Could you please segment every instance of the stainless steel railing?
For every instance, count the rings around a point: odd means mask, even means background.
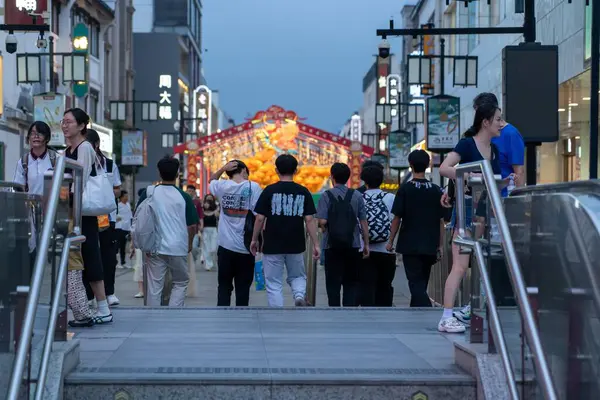
[[[491,297],[488,303],[491,316],[493,333],[496,338],[507,377],[507,382],[510,389],[511,397],[515,400],[519,399],[515,381],[510,362],[510,357],[503,338],[497,310],[493,301],[493,295],[480,244],[466,235],[465,202],[465,175],[471,173],[481,173],[488,193],[488,200],[491,204],[493,212],[497,222],[511,282],[514,289],[516,299],[522,317],[526,335],[533,354],[536,370],[538,374],[544,396],[548,400],[554,400],[558,399],[547,360],[544,352],[536,325],[532,307],[529,300],[525,283],[514,246],[503,206],[501,197],[490,162],[486,160],[458,165],[456,171],[458,237],[453,241],[459,245],[474,248],[478,260],[478,265],[487,293]]]
[[[74,171],[73,209],[74,225],[73,231],[76,236],[66,239],[72,243],[80,240],[81,228],[80,229],[83,185],[83,169],[82,165],[63,156],[59,156],[55,165],[51,189],[48,195],[45,210],[43,227],[38,244],[34,270],[23,323],[15,358],[7,396],[7,400],[18,400],[24,369],[27,359],[27,354],[31,341],[36,313],[36,306],[40,296],[44,272],[47,262],[50,244],[52,237],[65,169],[67,165]],[[60,286],[56,286],[50,319],[56,323],[56,316],[58,304],[56,297],[60,295]],[[66,273],[66,262],[68,258],[68,251],[64,250],[61,258],[59,276]],[[39,379],[45,379],[49,354],[43,358],[40,371],[44,373],[44,377],[40,374]],[[50,353],[52,341],[45,340],[44,353]],[[46,339],[53,334],[54,326],[49,324]],[[39,384],[36,393],[36,400],[40,389],[43,393],[43,384]],[[50,347],[46,350],[47,344]]]

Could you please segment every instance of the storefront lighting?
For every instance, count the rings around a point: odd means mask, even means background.
[[[585,101],[589,101],[592,99],[589,97],[583,97],[582,100]]]
[[[40,83],[41,75],[41,58],[39,55],[25,54],[21,55],[17,54],[17,83]]]
[[[576,103],[569,103],[569,106],[572,107],[576,107],[580,104]]]
[[[454,56],[453,59],[453,85],[456,86],[468,87],[469,86],[477,86],[478,57],[468,56]]]
[[[563,112],[566,110],[564,108],[560,108],[559,107],[558,112]]]
[[[88,49],[89,43],[87,36],[80,36],[82,37],[77,37],[73,39],[73,48],[78,51],[85,51]]]
[[[380,139],[379,144],[379,150],[380,152],[384,152],[385,151],[387,146],[387,142],[386,139]]]

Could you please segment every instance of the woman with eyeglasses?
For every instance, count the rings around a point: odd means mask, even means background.
[[[45,122],[39,121],[35,121],[30,126],[27,133],[26,139],[30,149],[17,163],[13,180],[14,182],[23,186],[26,193],[37,195],[42,195],[44,188],[44,173],[55,167],[57,154],[54,150],[48,148],[48,144],[51,139],[51,129]],[[31,230],[32,234],[29,240],[30,263],[32,267],[35,261],[36,253],[36,238],[35,225],[32,217]]]
[[[105,324],[113,321],[113,316],[110,311],[106,296],[104,284],[104,275],[99,240],[98,218],[94,216],[81,216],[81,233],[86,237],[86,241],[81,245],[81,254],[84,266],[83,279],[88,281],[94,294],[97,304],[97,311],[93,319],[93,324]],[[67,146],[65,153],[66,157],[76,160],[83,166],[83,187],[85,188],[90,177],[98,173],[97,169],[102,168],[97,159],[97,155],[92,144],[86,141],[87,126],[90,121],[89,116],[81,108],[72,108],[65,112],[61,124]],[[77,320],[68,323],[72,326],[81,326]],[[83,326],[88,326],[87,321],[83,321]]]

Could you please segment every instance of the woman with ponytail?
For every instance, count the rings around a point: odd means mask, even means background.
[[[473,125],[465,132],[464,136],[446,158],[440,167],[440,174],[450,179],[456,179],[456,165],[488,159],[491,163],[494,174],[500,174],[499,153],[491,138],[499,136],[503,126],[503,122],[500,110],[496,104],[484,104],[476,109]],[[470,258],[468,254],[461,254],[459,246],[452,243],[452,258],[453,262],[451,271],[446,281],[444,293],[444,312],[437,329],[442,332],[455,333],[463,333],[467,329],[454,317],[453,308],[457,292],[462,279],[468,268]],[[466,226],[468,230],[472,230],[472,199],[470,189],[466,195],[465,208]],[[452,213],[451,225],[456,226],[456,208]],[[454,237],[458,234],[455,228]]]
[[[87,326],[112,322],[113,318],[109,308],[105,293],[103,268],[99,243],[98,217],[88,216],[81,216],[81,233],[86,237],[86,241],[81,244],[81,253],[73,256],[77,258],[82,257],[83,265],[83,278],[89,282],[97,303],[97,313],[90,318],[85,310],[78,314],[70,303],[76,320],[68,322],[72,327]],[[96,176],[97,155],[92,145],[86,140],[87,126],[90,121],[89,116],[81,108],[72,108],[65,112],[61,125],[67,146],[65,156],[75,160],[83,166],[83,187],[85,188],[91,176]],[[81,282],[81,272],[79,268],[68,276],[68,283],[73,289],[73,294],[78,306],[81,300],[80,290],[83,286]],[[72,289],[68,289],[70,295]],[[85,299],[85,289],[83,295]]]

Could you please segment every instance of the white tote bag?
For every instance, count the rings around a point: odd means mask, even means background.
[[[82,196],[82,216],[99,216],[109,214],[116,210],[117,207],[113,190],[113,185],[109,176],[96,158],[96,176],[91,176],[89,177]]]

